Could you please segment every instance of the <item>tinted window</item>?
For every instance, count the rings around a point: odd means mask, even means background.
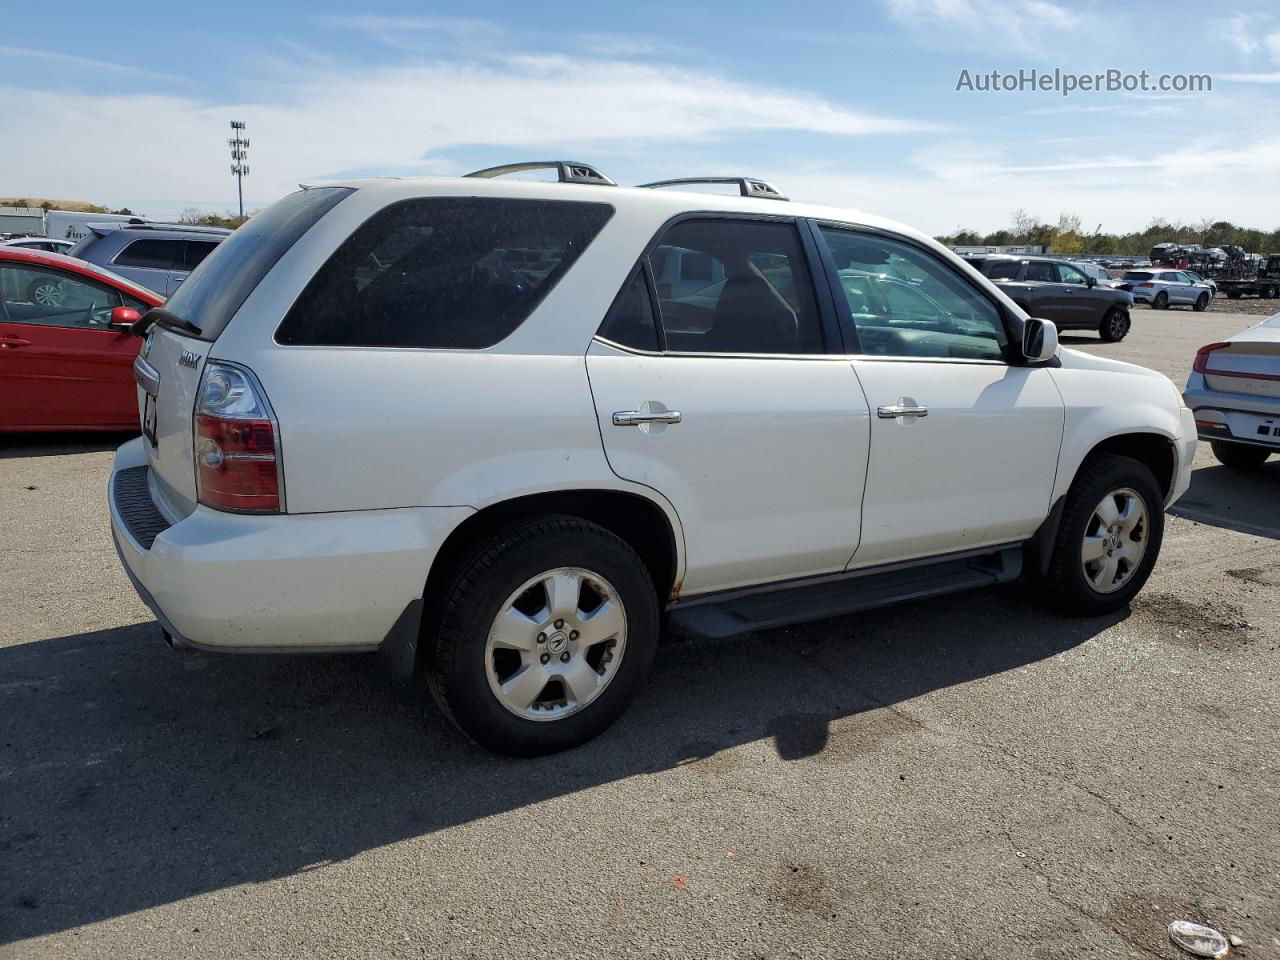
[[[831,253],[848,308],[844,320],[855,328],[862,353],[882,356],[1002,359],[1007,338],[999,312],[995,305],[934,256],[910,244],[889,237],[824,227],[821,231]]]
[[[1038,282],[1057,282],[1053,263],[1038,261],[1027,262],[1027,268],[1024,280]]]
[[[203,340],[214,340],[247,298],[275,264],[311,226],[351,192],[350,188],[327,187],[302,190],[289,195],[251,218],[217,246],[180,286],[178,290],[165,304],[165,310],[198,325]]]
[[[141,311],[148,308],[142,302],[104,285],[62,271],[45,268],[0,264],[0,321],[93,329],[107,329],[111,310],[119,306],[128,306]]]
[[[993,264],[987,272],[988,279],[1016,279],[1020,271],[1021,263],[1016,261],[1001,261]]]
[[[822,352],[823,346],[816,302],[796,228],[790,223],[712,219],[683,221],[668,229],[651,255],[666,349],[677,352],[701,352],[793,354]]]
[[[1159,274],[1158,280],[1169,282],[1177,282],[1177,274],[1170,272],[1169,272]]]
[[[1122,279],[1128,281],[1141,281],[1150,280],[1153,276],[1150,272],[1136,271],[1130,271],[1123,274]]]
[[[179,269],[192,270],[204,260],[216,247],[218,243],[211,241],[205,241],[189,240],[185,242],[184,256]]]
[[[131,242],[116,256],[113,262],[116,266],[162,269],[171,269],[180,256],[183,241],[164,239],[139,239]]]
[[[647,351],[658,351],[659,343],[653,304],[643,270],[637,270],[616,299],[597,334],[601,337],[620,345]]]
[[[380,211],[358,228],[313,277],[275,334],[279,343],[474,349],[492,346],[513,332],[563,276],[613,213],[609,205],[596,203],[463,197],[435,197],[402,201]]]
[[[1066,264],[1058,264],[1057,267],[1061,282],[1070,284],[1087,285],[1087,278],[1081,271],[1070,265]]]

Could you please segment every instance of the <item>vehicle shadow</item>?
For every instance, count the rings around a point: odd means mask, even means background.
[[[7,459],[65,455],[113,450],[128,440],[138,435],[138,430],[133,431],[59,432],[0,434],[0,459]]]
[[[1190,489],[1168,512],[1199,523],[1280,540],[1280,464],[1280,457],[1272,457],[1257,471],[1242,471],[1218,465],[1194,469]]]
[[[563,755],[518,761],[487,754],[453,731],[426,697],[391,682],[378,657],[235,657],[168,651],[153,622],[0,649],[0,943],[80,926],[234,885],[281,878],[389,844],[639,774],[661,771],[768,737],[783,761],[814,757],[852,737],[899,733],[892,723],[857,724],[858,735],[837,721],[1053,657],[1081,644],[1124,618],[1065,619],[1039,606],[1022,588],[1001,587],[717,643],[665,641],[649,685],[622,720],[596,741]]]
[[[1059,343],[1065,345],[1097,345],[1104,342],[1096,335],[1087,336],[1066,334],[1059,333]]]

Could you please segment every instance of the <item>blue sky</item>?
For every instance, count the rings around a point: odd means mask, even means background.
[[[744,173],[767,177],[793,197],[874,211],[939,234],[963,225],[986,231],[1004,226],[1019,207],[1050,221],[1066,211],[1106,230],[1138,229],[1157,216],[1175,220],[1229,219],[1270,230],[1280,223],[1280,10],[1221,1],[1209,19],[1201,2],[1117,5],[1049,0],[871,0],[825,4],[496,2],[473,6],[386,2],[129,3],[0,2],[0,193],[88,200],[169,217],[189,206],[226,210],[236,203],[225,142],[230,118],[246,120],[251,143],[246,205],[265,206],[298,183],[351,176],[455,174],[508,160],[564,157],[594,162],[621,183],[693,174]],[[1054,70],[1212,74],[1213,92],[1178,94],[956,92],[959,73]]]

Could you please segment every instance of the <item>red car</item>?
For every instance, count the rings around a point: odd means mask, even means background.
[[[85,261],[55,253],[0,246],[0,431],[110,430],[137,429],[139,421],[132,365],[143,341],[128,330],[144,311],[163,302],[158,294]]]

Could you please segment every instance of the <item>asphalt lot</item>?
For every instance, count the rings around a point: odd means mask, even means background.
[[[1280,458],[1250,478],[1220,468],[1202,445],[1191,490],[1174,512],[1156,574],[1130,610],[1102,619],[1061,619],[1014,585],[720,643],[667,642],[640,702],[605,736],[573,753],[529,762],[495,758],[461,740],[425,696],[394,686],[375,658],[245,658],[170,652],[118,567],[107,528],[104,485],[112,448],[122,437],[0,439],[0,956],[7,957],[911,957],[1179,957],[1164,929],[1177,916],[1204,921],[1244,938],[1241,957],[1280,957]],[[1137,310],[1129,339],[1109,346],[1090,336],[1063,336],[1067,345],[1156,367],[1182,384],[1195,348],[1257,321],[1238,314]]]

